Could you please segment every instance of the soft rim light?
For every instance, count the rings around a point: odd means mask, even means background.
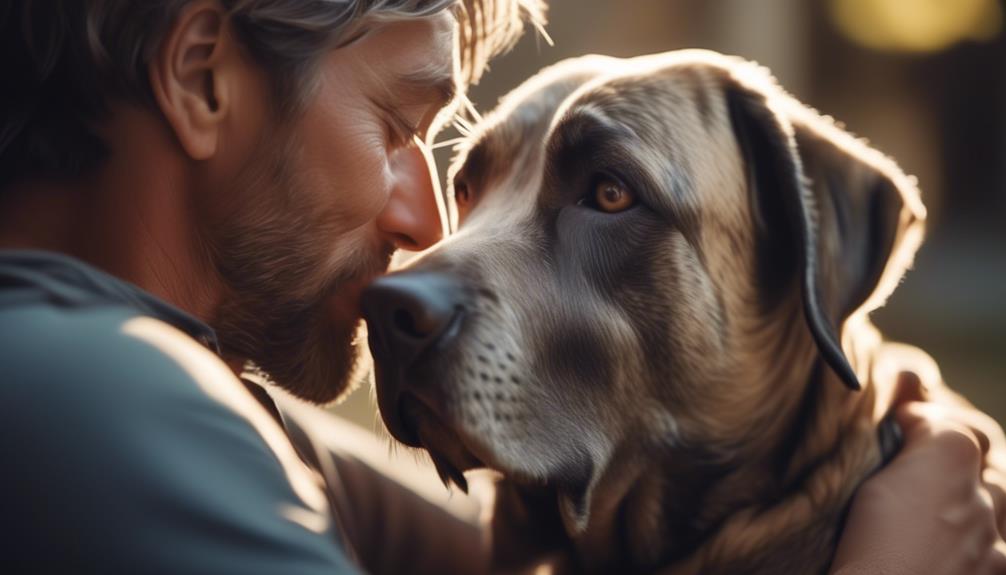
[[[929,52],[942,50],[960,41],[969,40],[987,41],[993,39],[1001,32],[1003,19],[1002,8],[997,0],[831,0],[829,4],[833,20],[842,33],[856,43],[876,50],[915,52]]]

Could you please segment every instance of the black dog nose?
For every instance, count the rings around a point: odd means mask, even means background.
[[[463,311],[462,292],[459,281],[449,275],[437,272],[404,272],[378,278],[363,291],[361,302],[364,317],[372,334],[377,336],[376,342],[381,349],[376,351],[381,359],[392,361],[403,367],[410,365],[424,352],[444,337],[452,328],[456,328]]]

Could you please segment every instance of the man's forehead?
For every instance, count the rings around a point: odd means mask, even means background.
[[[392,85],[402,99],[418,101],[433,99],[446,103],[454,99],[458,91],[459,69],[455,47],[456,37],[456,21],[446,12],[413,21],[392,22],[381,26],[381,30],[374,30],[379,39]]]

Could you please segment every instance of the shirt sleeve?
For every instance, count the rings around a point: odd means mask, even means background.
[[[0,462],[0,521],[4,535],[0,557],[0,572],[219,573],[305,575],[355,573],[330,525],[300,520],[290,510],[307,511],[274,451],[246,419],[208,395],[176,360],[154,347],[123,333],[123,325],[134,316],[129,310],[113,307],[72,310],[41,306],[0,311]]]

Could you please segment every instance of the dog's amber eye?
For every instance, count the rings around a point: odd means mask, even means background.
[[[636,200],[635,195],[621,184],[613,180],[607,179],[602,179],[596,184],[594,192],[594,200],[597,207],[601,210],[608,213],[615,213],[623,211],[633,206]]]

